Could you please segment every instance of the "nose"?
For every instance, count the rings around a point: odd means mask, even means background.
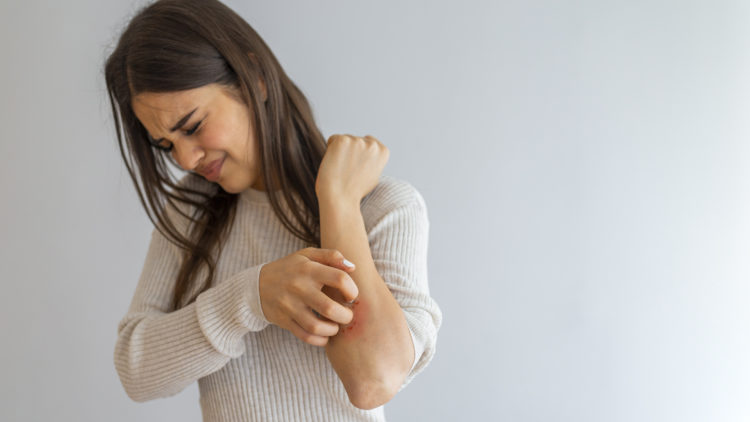
[[[200,146],[195,143],[183,142],[173,142],[172,155],[175,160],[184,170],[189,171],[194,170],[205,155],[205,151]]]

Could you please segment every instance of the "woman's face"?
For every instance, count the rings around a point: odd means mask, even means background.
[[[157,152],[171,154],[183,170],[196,172],[208,180],[219,184],[228,193],[239,193],[250,187],[260,190],[265,190],[260,169],[259,149],[249,108],[229,93],[226,87],[216,84],[211,84],[194,89],[164,93],[143,92],[133,97],[132,104],[133,111],[155,143],[172,148],[170,152]]]

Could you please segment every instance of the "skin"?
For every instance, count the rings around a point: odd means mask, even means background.
[[[311,345],[325,347],[327,356],[342,382],[353,405],[367,410],[382,405],[393,397],[412,366],[414,349],[403,312],[374,265],[359,204],[362,198],[376,186],[389,155],[388,149],[372,136],[334,135],[328,139],[328,146],[317,176],[315,185],[320,207],[321,248],[306,248],[263,265],[260,272],[259,291],[263,313],[268,321],[291,332],[302,341]],[[217,182],[227,192],[238,193],[250,188],[266,190],[259,164],[259,144],[255,137],[254,118],[248,107],[224,87],[213,84],[189,90],[165,93],[140,93],[133,98],[133,111],[150,135],[164,146],[172,144],[172,157],[185,171],[196,171],[215,159],[225,159]],[[174,133],[169,130],[185,115],[197,108],[190,119]],[[344,263],[344,256],[356,266],[350,269]],[[200,125],[194,133],[189,133],[200,121]],[[260,83],[265,101],[265,85]]]

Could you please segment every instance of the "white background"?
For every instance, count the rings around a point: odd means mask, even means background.
[[[389,421],[750,421],[750,115],[750,3],[743,1],[407,1],[233,1],[227,2],[258,31],[311,102],[323,133],[373,134],[392,150],[385,173],[409,181],[425,196],[431,222],[429,268],[431,291],[445,315],[435,358],[427,369],[385,407]],[[112,363],[117,324],[129,305],[146,253],[151,227],[119,155],[103,79],[103,64],[125,23],[141,3],[116,0],[5,2],[0,3],[0,333],[0,421],[200,421],[197,384],[172,397],[145,403],[132,403],[122,388]]]

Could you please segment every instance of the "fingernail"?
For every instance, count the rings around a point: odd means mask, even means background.
[[[344,259],[343,262],[344,265],[350,268],[354,268],[354,264],[349,261],[346,259]]]

